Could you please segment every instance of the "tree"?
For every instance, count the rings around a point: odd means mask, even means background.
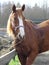
[[[1,2],[0,4],[0,28],[1,26]]]
[[[17,7],[21,7],[20,3],[17,3],[16,7],[17,5]]]
[[[46,19],[47,19],[47,0],[44,0],[43,5],[43,18]]]
[[[7,24],[7,20],[8,22],[9,15],[11,12],[12,5],[9,1],[8,4],[6,4],[4,3],[2,7],[3,12],[2,13],[2,19],[3,17],[2,22],[4,28]]]

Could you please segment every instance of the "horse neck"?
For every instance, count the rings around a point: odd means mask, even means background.
[[[26,33],[26,30],[30,36],[31,32],[33,33],[34,32],[36,33],[37,39],[38,40],[38,43],[40,42],[40,38],[41,38],[40,33],[37,27],[37,25],[35,23],[32,23],[30,20],[27,20],[25,19],[24,26],[25,26],[25,33]],[[30,33],[28,31],[30,31]],[[27,31],[27,30],[29,30]],[[32,35],[33,35],[33,34]]]

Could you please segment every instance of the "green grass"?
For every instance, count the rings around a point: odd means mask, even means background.
[[[8,65],[21,65],[17,55],[16,54],[15,58],[11,59],[11,60]]]

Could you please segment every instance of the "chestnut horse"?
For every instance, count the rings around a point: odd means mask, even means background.
[[[22,6],[22,8],[17,8],[15,7],[17,6],[13,5],[11,14],[10,14],[7,25],[7,32],[14,40],[14,45],[17,53],[20,61],[21,63],[21,65],[31,65],[35,59],[38,54],[46,51],[49,50],[49,20],[43,22],[39,24],[38,24],[31,23],[31,21],[26,19],[25,18],[23,14],[24,8],[25,10],[25,5]]]

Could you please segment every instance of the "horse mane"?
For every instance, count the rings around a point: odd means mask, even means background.
[[[10,16],[7,23],[7,31],[8,35],[14,37],[12,26],[10,20]]]

